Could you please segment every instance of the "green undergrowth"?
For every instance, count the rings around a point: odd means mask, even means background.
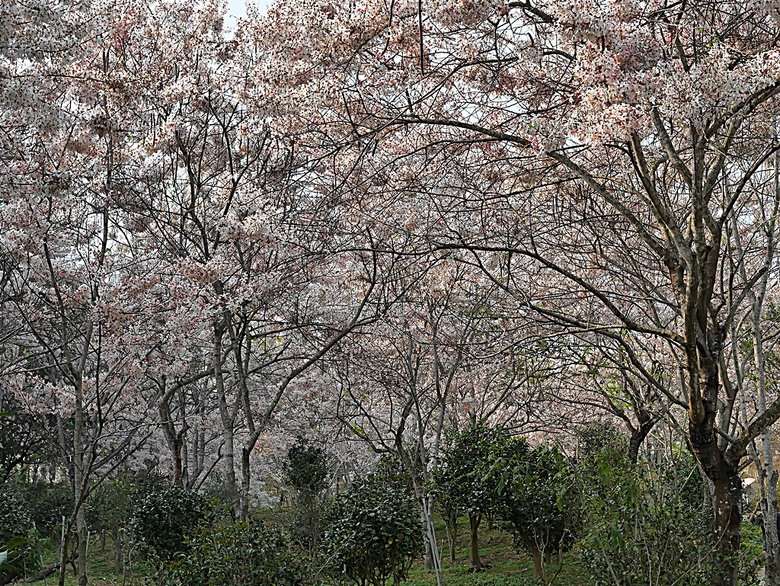
[[[480,554],[484,567],[482,571],[476,573],[471,570],[468,528],[468,522],[463,518],[459,523],[454,564],[450,563],[447,537],[443,522],[437,520],[436,531],[442,553],[443,581],[445,586],[541,586],[542,582],[535,577],[530,556],[513,548],[511,535],[496,528],[489,528],[485,522],[480,530]],[[132,559],[126,577],[115,571],[110,538],[105,549],[100,547],[99,538],[91,543],[88,559],[89,569],[89,585],[97,586],[140,586],[149,584],[148,578],[150,570],[137,555]],[[554,563],[550,572],[551,584],[557,586],[590,586],[590,582],[572,554],[564,554],[562,568]],[[425,569],[422,559],[414,563],[407,580],[403,582],[404,586],[435,586],[437,582],[434,573]],[[43,566],[48,567],[56,562],[56,543],[43,550]],[[39,586],[57,585],[57,575],[53,574],[46,579],[32,583]],[[66,575],[66,586],[77,586],[77,581],[70,566]]]
[[[114,553],[109,538],[106,547],[102,547],[99,538],[90,543],[90,550],[88,554],[88,574],[90,586],[140,586],[148,583],[147,578],[149,571],[147,564],[139,557],[131,560],[126,573],[116,571],[114,563]],[[52,566],[58,562],[57,543],[46,543],[47,547],[41,550],[41,554],[44,568]],[[46,578],[29,584],[37,586],[55,586],[59,580],[56,572]],[[65,586],[77,586],[78,581],[70,564],[67,569],[65,582]]]
[[[488,528],[485,522],[480,529],[479,548],[483,569],[475,573],[472,569],[470,559],[470,546],[467,520],[460,519],[456,544],[454,565],[449,558],[449,547],[443,522],[436,521],[436,532],[442,554],[443,586],[543,586],[542,581],[535,576],[533,565],[530,555],[513,547],[511,535],[496,528]],[[592,583],[574,558],[573,554],[563,554],[563,566],[553,563],[547,581],[554,586],[590,586]],[[435,586],[437,582],[434,572],[426,570],[422,561],[416,561],[410,572],[409,579],[403,582],[404,586]]]

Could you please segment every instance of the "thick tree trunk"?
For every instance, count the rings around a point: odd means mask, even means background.
[[[741,506],[741,479],[735,470],[726,477],[716,479],[714,483],[715,495],[715,535],[719,557],[720,571],[713,581],[714,586],[736,586],[738,578],[738,557],[740,545]]]
[[[765,494],[763,500],[763,511],[764,533],[766,537],[765,586],[780,586],[780,548],[777,523],[778,509],[777,489],[778,473],[773,464],[770,456],[766,466],[765,473],[766,478],[761,480],[765,485]],[[769,432],[765,432],[764,436],[769,436]]]
[[[714,485],[714,550],[717,557],[715,574],[712,581],[713,586],[737,586],[740,539],[742,482],[738,472],[738,463],[732,462],[722,453],[716,442],[713,428],[714,414],[709,413],[702,424],[696,425],[692,422],[689,428],[689,438],[694,452],[705,473]]]
[[[435,540],[435,531],[431,517],[431,499],[425,494],[423,484],[418,477],[410,459],[406,456],[405,452],[401,451],[402,460],[409,471],[412,478],[414,492],[416,501],[419,505],[420,519],[424,549],[424,565],[427,570],[440,570],[440,561],[438,558],[437,546]]]
[[[165,439],[173,459],[173,482],[175,486],[183,487],[182,478],[182,459],[181,443],[176,432],[171,413],[169,402],[163,398],[158,405],[158,411],[160,418]]]
[[[771,426],[760,435],[760,454],[754,454],[758,471],[765,542],[764,582],[766,586],[780,586],[780,539],[777,526],[778,506],[777,489],[778,473],[774,465],[771,441],[772,433]],[[752,300],[753,324],[753,352],[757,378],[756,385],[759,413],[767,412],[767,380],[765,362],[764,339],[761,328],[761,313],[766,285],[765,279],[758,296],[754,296]],[[775,165],[778,162],[776,154]]]
[[[233,422],[228,420],[223,419],[223,461],[224,482],[228,500],[232,504],[234,512],[240,517],[241,509],[240,498],[236,480],[235,467],[235,444],[233,428]]]
[[[471,560],[472,568],[476,571],[481,571],[482,567],[482,564],[479,553],[478,540],[478,530],[480,522],[480,515],[469,515],[470,529],[470,540]]]
[[[426,544],[426,569],[436,571],[436,583],[441,585],[442,579],[441,574],[442,570],[441,553],[438,547],[433,516],[433,500],[431,496],[423,494],[420,498],[421,510],[421,518],[424,529],[424,541]]]
[[[265,429],[265,421],[260,426],[250,425],[250,435],[246,440],[242,448],[241,459],[241,489],[239,497],[239,518],[244,520],[248,517],[251,485],[251,454],[259,439],[262,431]]]
[[[649,412],[643,409],[638,412],[639,428],[631,428],[631,435],[629,443],[629,455],[630,461],[635,465],[638,461],[638,454],[643,442],[655,425],[657,420],[653,418]]]
[[[425,515],[425,513],[421,511],[420,519],[423,530],[423,536],[424,548],[423,560],[425,569],[429,571],[435,569],[434,565],[433,556],[432,545],[428,536],[428,520]]]
[[[251,453],[251,449],[245,446],[242,450],[241,469],[241,489],[240,494],[239,517],[242,520],[246,520],[249,513],[249,505],[251,482],[251,463],[250,459]]]
[[[84,507],[86,483],[87,459],[86,450],[84,445],[85,433],[84,397],[81,379],[79,375],[74,384],[75,398],[74,404],[73,451],[73,465],[74,475],[73,482],[74,510],[70,520],[75,522],[76,536],[77,573],[79,586],[87,586],[87,526]],[[59,582],[60,586],[64,586],[65,572],[65,555],[67,540],[60,552],[60,565]],[[67,528],[72,526],[69,522]]]

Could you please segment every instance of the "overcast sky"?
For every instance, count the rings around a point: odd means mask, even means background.
[[[262,8],[266,7],[270,2],[270,0],[228,0],[229,13],[235,17],[240,17],[245,15],[245,5],[248,3],[254,4]]]
[[[273,0],[228,0],[228,17],[226,23],[229,29],[233,29],[235,24],[235,18],[239,18],[245,16],[246,12],[246,3],[257,5],[262,10]]]
[[[259,7],[262,11],[273,0],[228,0],[228,17],[226,23],[229,29],[233,29],[235,24],[235,18],[239,18],[245,16],[246,12],[246,4],[253,4]]]

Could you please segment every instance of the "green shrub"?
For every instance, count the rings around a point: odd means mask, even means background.
[[[173,560],[175,554],[185,551],[185,538],[191,535],[199,523],[211,510],[209,502],[202,496],[179,487],[156,484],[143,486],[137,501],[134,505],[131,526],[135,539],[139,542],[151,561],[159,563]]]
[[[313,444],[306,438],[298,438],[293,446],[288,450],[287,459],[284,465],[284,470],[287,483],[300,493],[311,495],[317,494],[325,488],[328,473],[325,453],[322,448]]]
[[[118,529],[126,526],[129,522],[132,515],[133,504],[136,499],[137,485],[117,477],[105,482],[92,492],[86,502],[86,511],[87,521],[91,531],[96,532],[108,531],[113,533]]]
[[[62,520],[62,517],[70,515],[73,508],[73,494],[70,485],[67,481],[52,483],[42,480],[38,480],[33,482],[16,484],[22,494],[31,518],[39,532],[43,535],[50,537],[59,537]]]
[[[105,548],[106,536],[110,535],[114,548],[114,565],[117,572],[121,572],[127,550],[129,533],[133,505],[137,498],[138,485],[127,478],[117,477],[102,483],[95,491],[91,493],[86,502],[86,513],[87,521],[90,531],[99,533],[101,538],[101,546]]]
[[[25,504],[19,493],[7,483],[2,488],[0,502],[0,552],[6,552],[6,558],[0,571],[0,583],[4,583],[12,576],[25,576],[40,569],[40,557],[38,551],[38,543],[39,537]]]
[[[290,530],[295,539],[312,555],[317,549],[320,537],[321,513],[324,504],[322,494],[327,485],[328,472],[325,452],[321,447],[314,445],[306,438],[298,438],[295,444],[289,449],[284,467],[286,483],[293,489],[292,507],[290,513]]]
[[[465,512],[469,518],[471,537],[471,562],[474,569],[478,571],[482,568],[478,542],[478,530],[483,517],[495,517],[504,506],[506,498],[505,491],[510,471],[526,458],[529,449],[526,441],[522,438],[512,437],[506,430],[481,423],[448,438],[445,446],[440,464],[433,474],[433,493],[449,524],[451,532],[455,533],[454,520],[459,512]]]
[[[356,584],[384,584],[391,578],[396,585],[406,577],[412,562],[422,552],[422,530],[417,504],[402,484],[382,476],[370,475],[356,481],[347,492],[339,496],[330,511],[323,541],[326,556],[330,559],[334,575]]]
[[[252,519],[242,524],[223,519],[212,525],[200,525],[186,541],[186,550],[176,553],[173,559],[164,565],[159,577],[159,584],[166,586],[298,586],[306,583],[304,567],[299,553],[292,549],[288,539],[279,530],[265,525],[261,520]]]
[[[581,562],[590,573],[596,585],[629,585],[641,584],[689,586],[702,586],[711,582],[712,556],[711,502],[706,485],[692,456],[677,446],[670,450],[673,457],[663,463],[640,459],[639,464],[633,464],[618,437],[602,442],[602,448],[585,451],[580,461],[585,524],[583,535],[578,543]]]
[[[458,434],[448,438],[439,467],[434,472],[434,492],[438,501],[443,507],[465,512],[470,516],[491,515],[497,511],[502,501],[501,490],[506,479],[501,473],[510,468],[515,460],[524,458],[529,449],[523,438],[513,438],[501,428],[479,424]]]
[[[499,513],[505,528],[511,532],[517,544],[522,545],[532,553],[536,575],[545,579],[551,554],[569,550],[581,523],[581,505],[574,467],[568,458],[553,444],[541,444],[519,458],[504,472],[508,477],[502,492],[504,497]]]

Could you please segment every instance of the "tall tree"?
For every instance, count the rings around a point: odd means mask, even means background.
[[[267,16],[280,22],[272,41],[282,46],[263,74],[281,70],[280,61],[300,72],[286,80],[288,90],[274,96],[293,124],[302,114],[292,112],[295,96],[310,92],[308,119],[321,125],[344,150],[356,153],[370,143],[360,172],[344,176],[342,186],[372,181],[383,194],[394,193],[405,211],[425,193],[428,199],[401,225],[409,243],[427,239],[433,249],[468,249],[476,265],[546,320],[578,332],[591,331],[616,341],[636,367],[650,371],[637,354],[634,340],[656,339],[679,365],[680,384],[658,386],[668,400],[686,411],[689,444],[714,488],[714,543],[718,546],[720,570],[715,584],[736,584],[741,517],[739,465],[750,443],[780,415],[780,400],[772,399],[764,410],[750,411],[742,422],[737,408],[740,391],[725,360],[733,321],[768,267],[753,258],[766,255],[765,247],[747,249],[737,262],[725,262],[732,224],[757,214],[757,200],[768,210],[777,195],[764,181],[776,149],[775,114],[780,83],[777,14],[770,5],[738,2],[574,2],[543,0],[504,3],[478,2],[384,5],[369,0],[358,6],[278,5]],[[738,266],[746,267],[747,279],[735,279]],[[766,240],[763,225],[750,238]]]

